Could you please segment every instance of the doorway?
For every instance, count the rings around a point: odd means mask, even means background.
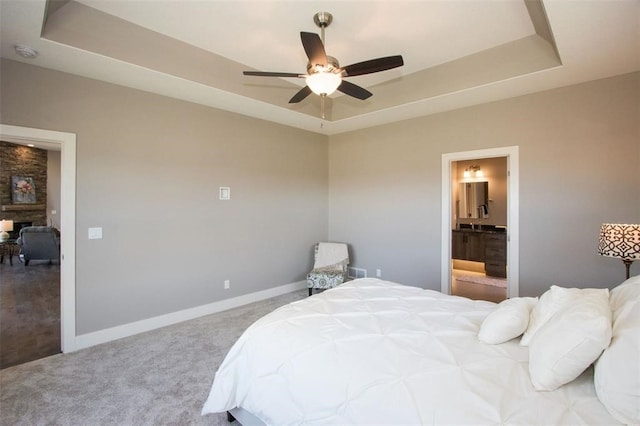
[[[507,267],[506,244],[507,216],[507,157],[502,157],[456,161],[452,163],[452,206],[453,210],[451,246],[452,268],[451,294],[468,298],[498,302],[507,299]]]
[[[494,301],[519,296],[518,217],[519,193],[518,146],[500,148],[443,154],[442,159],[442,234],[441,291],[446,294],[455,294],[456,276],[460,274],[459,270],[465,271],[466,281],[479,285],[466,285],[467,290],[476,291],[475,297]],[[484,175],[481,164],[488,164],[504,162],[506,168],[505,173],[506,199],[502,200],[492,194],[491,183]],[[506,245],[506,262],[485,262],[485,253],[495,254],[497,249]],[[506,278],[506,288],[500,290],[483,284],[504,285],[500,280]]]
[[[0,138],[8,142],[17,143],[33,142],[46,146],[52,144],[60,147],[61,158],[60,204],[62,212],[59,222],[62,237],[61,242],[60,274],[61,346],[62,352],[69,352],[75,350],[76,346],[75,273],[75,264],[76,232],[75,228],[76,214],[76,134],[40,129],[0,124]]]
[[[12,184],[0,188],[2,209],[0,217],[8,222],[8,239],[3,243],[0,264],[0,319],[0,370],[50,356],[61,352],[60,319],[60,268],[59,255],[53,253],[55,235],[51,232],[21,235],[22,229],[34,226],[52,226],[56,233],[59,228],[57,217],[60,210],[60,145],[40,146],[35,142],[13,143],[1,140],[2,160],[0,166],[1,181]],[[39,235],[47,236],[38,240],[47,249],[35,248],[36,253],[41,252],[57,260],[37,258],[24,259],[19,238],[33,238]],[[11,187],[18,176],[23,176],[33,197],[33,203],[18,203]]]

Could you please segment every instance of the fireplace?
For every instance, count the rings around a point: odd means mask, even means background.
[[[18,222],[14,221],[13,225],[13,229],[14,228],[12,232],[9,232],[10,236],[10,239],[16,239],[19,237],[19,233],[21,229],[25,227],[32,226],[34,222],[25,222],[27,221],[22,222]]]

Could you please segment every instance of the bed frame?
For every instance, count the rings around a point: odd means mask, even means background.
[[[230,423],[236,421],[243,426],[267,426],[266,424],[252,414],[245,410],[237,407],[227,411],[227,421]]]

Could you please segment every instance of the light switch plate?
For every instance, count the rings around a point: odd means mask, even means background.
[[[220,187],[219,190],[219,199],[222,200],[230,200],[230,187]]]
[[[102,228],[100,227],[91,227],[93,228],[88,228],[88,239],[102,239]]]

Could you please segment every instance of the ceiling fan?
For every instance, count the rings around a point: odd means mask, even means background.
[[[370,98],[373,94],[366,89],[343,79],[349,77],[374,73],[391,69],[404,65],[402,55],[389,56],[365,61],[341,67],[337,59],[325,53],[325,28],[331,24],[333,17],[329,12],[319,12],[314,15],[314,22],[321,30],[321,38],[317,33],[304,32],[300,33],[302,44],[309,61],[307,65],[307,74],[280,72],[246,71],[242,73],[248,76],[306,78],[306,85],[291,98],[288,103],[297,103],[303,100],[312,92],[321,97],[322,118],[324,119],[324,98],[337,90],[347,95],[363,100]]]

